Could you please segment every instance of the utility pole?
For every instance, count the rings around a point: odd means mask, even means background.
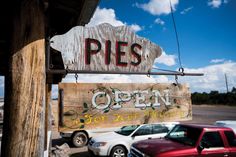
[[[229,91],[228,86],[228,82],[226,72],[225,74],[225,78],[226,88],[227,94]]]

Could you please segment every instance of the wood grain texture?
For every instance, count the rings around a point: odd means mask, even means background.
[[[151,123],[169,121],[177,121],[190,120],[192,116],[191,94],[187,85],[183,85],[163,84],[141,83],[76,83],[59,83],[59,89],[63,90],[64,95],[63,100],[64,107],[63,110],[63,126],[58,127],[60,131],[84,129],[96,129],[122,126],[145,123]],[[133,91],[148,91],[139,96],[145,96],[143,100],[138,101],[145,104],[151,103],[151,106],[147,106],[143,108],[138,108],[135,106],[137,99]],[[115,92],[121,92],[123,91],[131,93],[129,101],[116,102]],[[156,90],[159,91],[161,96],[166,100],[166,90],[168,90],[170,104],[166,105],[160,96],[157,97],[152,92]],[[96,108],[93,104],[92,99],[97,92],[105,92],[105,95],[98,95],[96,98]],[[123,100],[129,97],[127,94],[119,94],[119,98]],[[160,105],[159,107],[152,107],[156,100],[155,98],[158,98]],[[103,107],[108,103],[108,96],[111,98],[111,102],[107,108]],[[121,108],[117,109],[113,107],[120,102]]]
[[[140,37],[133,32],[129,27],[125,26],[114,27],[109,24],[105,23],[99,25],[95,27],[85,27],[79,26],[75,27],[65,34],[53,37],[51,40],[52,41],[51,46],[62,53],[63,61],[65,66],[72,70],[81,70],[100,71],[104,71],[141,72],[147,72],[152,69],[153,64],[155,59],[161,55],[162,50],[159,46],[144,38]],[[97,39],[101,44],[101,50],[95,55],[91,55],[91,64],[87,65],[85,63],[85,39],[87,38]],[[121,59],[122,62],[127,62],[129,66],[116,66],[116,41],[123,41],[129,44],[121,49],[125,54]],[[135,66],[130,65],[131,60],[135,62],[138,60],[131,53],[130,47],[134,42],[142,46],[141,50],[135,49],[141,56],[141,62],[139,65]],[[111,40],[111,62],[109,65],[105,65],[105,44],[106,40]],[[94,50],[96,50],[96,45],[91,45]]]
[[[44,11],[42,7],[41,1],[33,0],[23,0],[19,1],[19,5],[13,5],[15,10],[10,13],[14,16],[13,17],[11,49],[9,55],[10,58],[9,63],[9,70],[6,76],[5,91],[4,120],[3,134],[1,154],[2,157],[42,157],[44,149],[44,124],[45,90],[46,78],[45,69],[45,42],[44,38],[45,34],[44,27],[45,29],[44,20]]]

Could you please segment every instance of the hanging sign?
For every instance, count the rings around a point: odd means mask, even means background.
[[[60,130],[87,129],[92,129],[116,127],[127,125],[132,125],[146,123],[150,123],[168,121],[190,120],[192,117],[191,95],[188,87],[185,85],[163,84],[139,83],[61,83],[59,86],[59,93],[60,119]]]
[[[114,27],[109,24],[102,24],[95,27],[87,27],[79,26],[75,27],[65,34],[56,36],[51,39],[51,47],[61,52],[63,60],[65,67],[71,70],[105,71],[128,72],[147,72],[152,69],[153,64],[155,59],[159,57],[162,53],[162,49],[158,46],[150,41],[135,34],[129,27],[125,26]]]

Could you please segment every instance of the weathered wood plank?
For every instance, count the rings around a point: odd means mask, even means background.
[[[63,90],[63,102],[64,106],[63,111],[63,125],[61,125],[59,131],[85,129],[93,129],[115,127],[145,123],[150,123],[168,121],[175,121],[190,120],[192,117],[191,94],[188,87],[185,85],[142,83],[76,83],[61,83],[59,86],[59,90]]]
[[[79,26],[75,27],[65,34],[53,37],[51,40],[52,41],[51,46],[62,53],[63,61],[66,68],[73,70],[79,70],[102,71],[108,71],[143,72],[147,72],[152,69],[153,64],[155,59],[161,55],[162,50],[159,46],[144,38],[140,37],[133,32],[129,27],[125,26],[114,27],[109,24],[105,23],[94,27],[85,27]],[[88,39],[95,39],[88,44],[87,45]],[[89,51],[88,49],[91,49],[91,53],[87,55]],[[89,58],[90,63],[88,65],[87,60]],[[100,50],[97,52],[93,52],[92,51]],[[122,42],[119,46],[118,42]],[[99,50],[99,46],[102,48]]]

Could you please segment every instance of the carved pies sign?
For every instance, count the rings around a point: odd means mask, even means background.
[[[56,36],[51,39],[51,47],[61,52],[64,64],[68,69],[73,70],[105,71],[128,72],[147,72],[152,69],[153,64],[155,59],[159,57],[162,53],[162,49],[158,46],[150,41],[144,38],[137,36],[129,27],[125,26],[114,27],[109,24],[102,24],[95,27],[85,27],[79,26],[72,29],[64,35],[60,35]]]
[[[132,125],[146,123],[150,123],[168,121],[190,120],[192,118],[191,95],[187,85],[163,84],[141,83],[59,83],[59,105],[61,105],[61,109],[60,115],[61,119],[61,123],[59,128],[61,131],[71,129],[93,129],[113,127],[117,127],[127,125]]]

